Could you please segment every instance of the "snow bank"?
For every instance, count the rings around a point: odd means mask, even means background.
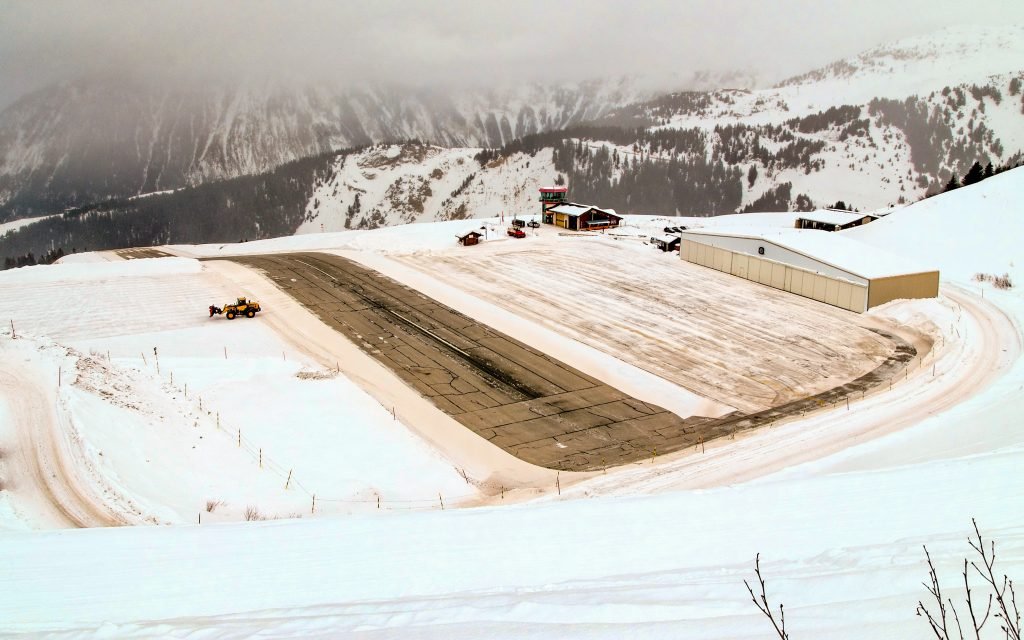
[[[0,271],[0,285],[31,285],[49,283],[67,283],[106,280],[118,278],[140,278],[195,274],[200,272],[202,267],[197,260],[185,258],[152,258],[118,262],[92,261],[86,257],[94,254],[81,254],[81,260],[64,262],[52,265],[38,265]]]

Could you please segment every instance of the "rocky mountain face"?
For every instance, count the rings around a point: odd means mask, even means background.
[[[28,95],[0,113],[0,221],[53,212],[99,200],[178,188],[220,179],[264,172],[289,161],[335,150],[386,141],[420,140],[448,147],[498,147],[524,135],[564,128],[583,121],[599,118],[611,109],[650,96],[623,79],[565,85],[536,85],[481,91],[446,92],[438,89],[328,88],[241,87],[205,91],[170,89],[137,82],[107,80],[70,82]]]

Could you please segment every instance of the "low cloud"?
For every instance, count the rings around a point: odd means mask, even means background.
[[[438,0],[430,2],[218,1],[129,2],[124,0],[84,1],[0,2],[0,107],[43,84],[89,74],[128,75],[172,84],[221,82],[234,80],[315,83],[391,82],[441,86],[537,80],[555,82],[629,73],[649,78],[688,78],[694,70],[744,70],[772,79],[807,70],[884,42],[956,24],[964,18],[964,3],[917,0],[897,3],[875,0],[839,4],[817,0],[701,0],[626,3],[607,0],[540,2]],[[1014,2],[988,2],[983,19],[990,23],[1024,22],[1024,7]]]

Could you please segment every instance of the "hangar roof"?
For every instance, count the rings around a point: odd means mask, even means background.
[[[814,230],[768,228],[719,230],[711,228],[682,231],[682,238],[715,245],[714,238],[738,238],[764,241],[803,255],[807,257],[866,279],[877,279],[901,275],[939,271],[937,268],[922,265],[903,256],[885,251],[835,232]]]
[[[798,219],[803,219],[826,224],[832,224],[842,226],[861,220],[866,217],[875,217],[870,214],[864,213],[842,211],[828,210],[820,210],[799,214]]]

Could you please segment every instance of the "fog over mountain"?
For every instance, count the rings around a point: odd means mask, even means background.
[[[1001,24],[1024,21],[1024,5],[1010,0],[991,1],[967,16],[962,2],[918,0],[894,3],[877,0],[838,4],[812,0],[645,2],[631,3],[577,0],[555,3],[532,1],[511,3],[456,0],[437,3],[414,3],[388,0],[369,3],[236,1],[134,2],[123,0],[90,3],[53,0],[45,2],[2,2],[0,28],[0,109],[28,92],[58,81],[97,75],[146,79],[178,85],[231,81],[317,83],[410,83],[418,86],[483,85],[532,80],[559,81],[625,75],[656,79],[691,78],[693,71],[743,71],[774,81],[898,37],[921,34],[962,22]]]

